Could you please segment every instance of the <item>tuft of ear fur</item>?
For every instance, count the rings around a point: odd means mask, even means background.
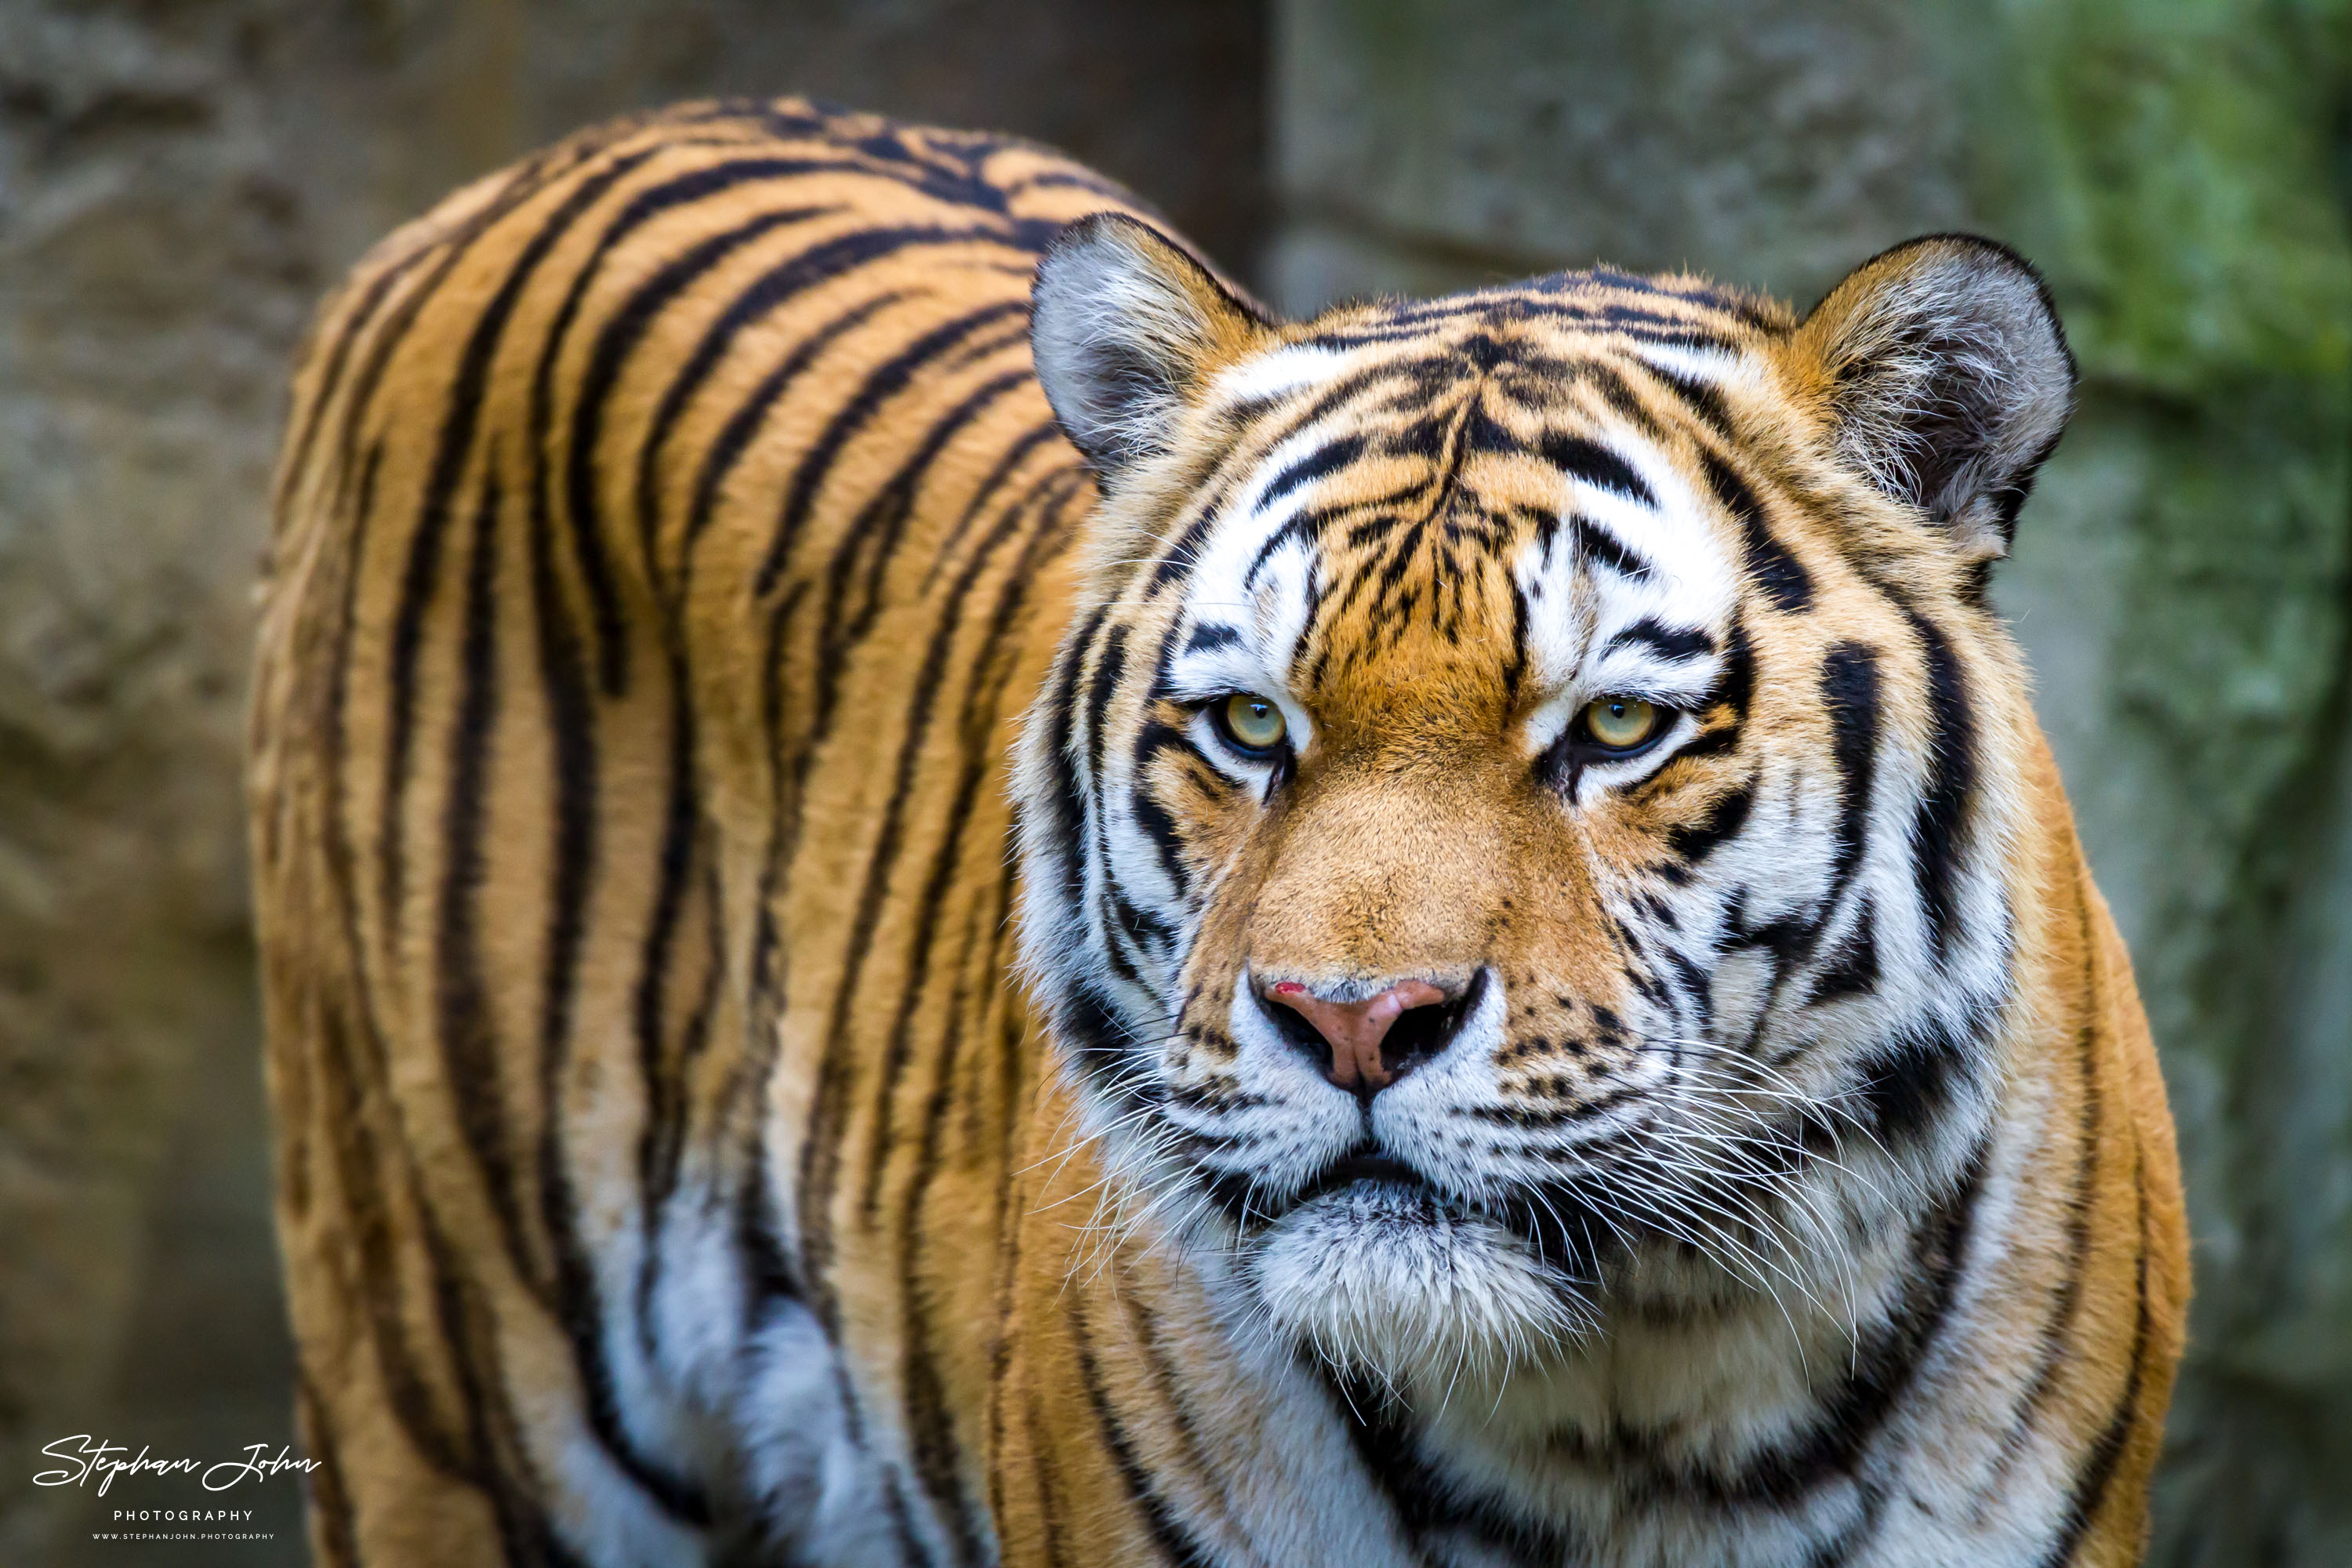
[[[1974,237],[1941,234],[1909,241],[1864,262],[1836,287],[1795,331],[1790,343],[1801,380],[1811,383],[1827,405],[1840,458],[1887,493],[1925,510],[1971,563],[2006,555],[2018,515],[2040,466],[2054,447],[2073,410],[2076,370],[2046,287],[2029,262],[2001,245]]]
[[[1031,342],[1040,382],[1063,430],[1108,484],[1135,463],[1167,451],[1187,394],[1255,345],[1272,325],[1262,310],[1227,286],[1176,241],[1134,218],[1104,212],[1076,221],[1055,240],[1040,265],[1033,302]]]

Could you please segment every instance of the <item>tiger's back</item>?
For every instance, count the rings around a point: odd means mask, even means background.
[[[282,472],[254,719],[256,847],[286,1247],[324,1560],[563,1561],[589,1540],[618,1560],[673,1560],[730,1530],[770,1528],[824,1557],[913,1549],[975,1562],[989,1550],[980,1473],[988,1293],[1034,1055],[1003,973],[1010,882],[1001,757],[1057,634],[1066,550],[1094,489],[1036,389],[1025,332],[1035,256],[1070,217],[1132,202],[1097,176],[1025,143],[909,129],[792,103],[692,106],[592,132],[465,191],[381,246],[324,310],[302,357]],[[832,1345],[881,1380],[909,1430],[859,1432]],[[885,1446],[912,1453],[919,1500],[860,1457]],[[761,1463],[737,1464],[745,1423]]]

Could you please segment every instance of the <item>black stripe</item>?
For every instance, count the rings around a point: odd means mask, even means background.
[[[715,514],[719,490],[748,448],[770,410],[828,346],[905,296],[897,290],[875,296],[839,314],[796,344],[792,353],[769,372],[743,400],[703,454],[682,534],[683,543],[690,551]],[[714,327],[694,356],[700,360],[721,329]],[[688,383],[683,374],[672,383],[672,394]]]
[[[789,857],[797,842],[798,794],[785,769],[771,764],[767,770],[766,842],[760,858],[746,1003],[749,1066],[739,1077],[738,1104],[753,1108],[763,1107],[779,1051],[779,1030],[789,979],[790,952],[782,941],[776,910]],[[735,1230],[746,1269],[743,1321],[747,1332],[784,1302],[804,1299],[804,1279],[782,1247],[782,1228],[771,1183],[765,1115],[755,1110],[745,1116],[744,1169],[735,1207]],[[783,752],[787,664],[785,643],[804,595],[805,584],[796,584],[771,607],[764,618],[761,656],[761,733],[766,757]]]
[[[1743,622],[1736,619],[1730,631],[1725,660],[1720,674],[1700,707],[1703,712],[1720,705],[1727,709],[1733,720],[1744,720],[1753,698],[1755,673],[1755,658],[1752,640]]]
[[[1880,973],[1874,929],[1876,915],[1872,900],[1865,897],[1859,902],[1849,934],[1832,951],[1813,979],[1806,998],[1808,1005],[1816,1005],[1871,992],[1876,985]]]
[[[2132,1432],[2139,1418],[2139,1399],[2145,1370],[2150,1316],[2147,1296],[2147,1255],[2143,1215],[2141,1247],[2137,1259],[2137,1308],[2130,1371],[2107,1424],[2091,1447],[2071,1493],[2066,1513],[2058,1535],[2042,1563],[2042,1568],[2068,1568],[2104,1502]]]
[[[1152,846],[1158,864],[1180,900],[1189,896],[1192,877],[1182,858],[1183,840],[1175,817],[1150,791],[1147,770],[1162,753],[1172,752],[1185,757],[1197,756],[1182,731],[1153,719],[1141,726],[1133,751],[1133,770],[1136,783],[1129,794],[1129,812],[1135,823]],[[1165,942],[1172,945],[1177,933],[1165,921],[1155,916],[1150,922]]]
[[[1057,426],[1049,419],[1033,426],[1004,447],[993,468],[973,493],[956,522],[940,537],[917,591],[927,595],[972,527],[1027,459],[1041,448],[1058,447],[1052,468],[1034,482],[1022,499],[1011,504],[1020,510],[1048,484],[1057,488],[1053,505],[1059,506],[1072,490],[1082,487],[1086,471],[1075,450],[1068,447]],[[1047,529],[1058,532],[1058,518]],[[1034,373],[1027,373],[1023,379],[1034,379]]]
[[[815,731],[829,733],[843,659],[868,635],[884,605],[883,583],[913,513],[918,493],[936,465],[941,450],[1013,389],[1032,383],[1034,372],[1024,365],[982,383],[937,416],[896,470],[860,508],[827,567],[815,712]],[[849,586],[861,557],[866,566],[858,612],[843,619]],[[1031,448],[1053,437],[1054,426],[1042,423],[1029,429],[1023,441]],[[939,563],[935,552],[928,578]],[[899,433],[911,438],[910,427]],[[984,490],[975,500],[989,499]]]
[[[1865,646],[1843,641],[1833,647],[1824,658],[1820,681],[1821,700],[1831,721],[1832,759],[1839,782],[1839,810],[1832,885],[1822,909],[1825,921],[1857,868],[1866,845],[1881,722],[1880,689],[1876,655]]]
[[[886,403],[910,385],[919,371],[991,323],[1027,310],[1026,301],[1006,300],[953,318],[931,329],[896,354],[870,369],[857,387],[836,410],[819,437],[798,464],[753,587],[761,598],[772,593],[799,535],[814,513],[817,493],[845,446],[871,423]],[[912,235],[935,242],[955,231],[931,230],[873,231],[878,235]],[[874,253],[874,257],[893,253],[914,241],[905,239]]]
[[[1733,423],[1721,389],[1713,384],[1643,360],[1644,365],[1656,379],[1675,395],[1699,418],[1725,438],[1733,438],[1735,434]]]
[[[1181,856],[1181,842],[1174,817],[1152,795],[1148,775],[1150,765],[1163,751],[1174,750],[1192,755],[1190,746],[1181,731],[1154,716],[1148,703],[1131,751],[1129,807],[1133,821],[1153,845],[1156,858],[1179,899],[1184,898],[1192,879]],[[1167,688],[1176,652],[1172,626],[1160,637],[1149,690],[1155,696]],[[1163,956],[1174,948],[1178,932],[1154,911],[1138,911],[1162,945]]]
[[[404,847],[401,829],[413,752],[416,701],[416,668],[423,650],[424,620],[439,584],[442,550],[454,497],[474,448],[491,366],[506,327],[527,285],[553,246],[635,161],[623,160],[579,184],[533,234],[474,323],[458,364],[437,436],[436,453],[410,540],[392,628],[388,700],[390,711],[380,847],[384,869],[383,907],[387,924],[396,929],[405,898]]]
[[[1109,1005],[1083,978],[1070,985],[1056,1014],[1056,1044],[1062,1055],[1080,1070],[1091,1090],[1107,1103],[1116,1105],[1136,1104],[1150,1094],[1150,1069],[1141,1054],[1129,1047],[1125,1028]]]
[[[702,947],[699,981],[691,991],[687,1012],[677,1031],[677,1044],[668,1052],[667,1089],[656,1113],[651,1113],[639,1160],[646,1194],[642,1214],[646,1244],[641,1254],[635,1301],[638,1342],[648,1360],[660,1354],[654,1308],[664,1268],[663,1252],[654,1244],[663,1229],[663,1213],[677,1193],[689,1141],[691,1100],[684,1091],[696,1061],[710,1044],[712,1025],[726,985],[726,927],[719,872],[706,852],[694,856],[695,879],[700,890]],[[723,1104],[707,1124],[713,1129],[730,1126],[729,1109]],[[698,1205],[706,1215],[714,1207],[706,1190]]]
[[[1214,1558],[1159,1491],[1137,1457],[1123,1423],[1112,1406],[1085,1319],[1083,1296],[1073,1298],[1066,1316],[1076,1345],[1082,1384],[1097,1428],[1130,1502],[1135,1506],[1162,1559],[1179,1568],[1213,1568]]]
[[[1672,828],[1666,836],[1667,847],[1686,865],[1696,865],[1744,828],[1755,803],[1754,780],[1749,780],[1717,798],[1697,822]]]
[[[1622,647],[1642,644],[1661,658],[1678,661],[1713,653],[1717,646],[1712,635],[1701,628],[1669,628],[1653,617],[1644,617],[1612,635],[1601,651],[1604,655]]]
[[[1106,605],[1096,609],[1076,635],[1065,643],[1045,710],[1039,721],[1050,742],[1045,750],[1051,772],[1052,831],[1043,841],[1059,862],[1061,900],[1064,914],[1074,918],[1084,897],[1085,799],[1070,755],[1077,710],[1077,689],[1084,665],[1111,606]],[[1037,843],[1035,836],[1024,831],[1023,843]]]
[[[1786,613],[1801,613],[1811,608],[1814,592],[1811,575],[1781,540],[1770,531],[1757,496],[1744,479],[1713,451],[1702,448],[1700,456],[1709,484],[1720,504],[1733,515],[1742,530],[1748,569],[1776,607]]]
[[[1243,639],[1238,630],[1228,624],[1205,622],[1195,626],[1183,647],[1183,652],[1188,655],[1211,651],[1223,647],[1239,646]]]
[[[1900,1032],[1872,1051],[1859,1068],[1865,1076],[1859,1092],[1872,1130],[1884,1142],[1914,1142],[1927,1135],[1947,1115],[1963,1089],[1975,1089],[1983,1072],[1974,1032],[1981,1032],[1981,1020],[1973,1020],[1974,1031],[1965,1033],[1936,1020]]]
[[[1597,523],[1578,513],[1569,513],[1566,520],[1580,559],[1588,564],[1597,563],[1631,580],[1644,581],[1654,575],[1652,564]]]
[[[1087,760],[1087,787],[1098,797],[1101,791],[1108,710],[1125,671],[1128,626],[1121,625],[1111,627],[1088,683],[1084,731]]]
[[[1934,622],[1904,603],[1901,607],[1921,644],[1927,665],[1930,729],[1927,780],[1916,814],[1914,835],[1917,885],[1929,935],[1939,961],[1948,960],[1960,919],[1958,882],[1977,778],[1976,742],[1963,671],[1949,642]]]
[[[1299,488],[1328,475],[1357,460],[1364,451],[1365,439],[1360,434],[1351,434],[1331,441],[1316,451],[1288,465],[1264,487],[1254,510],[1260,513]]]
[[[1426,1568],[1458,1560],[1450,1547],[1465,1536],[1486,1550],[1486,1559],[1508,1563],[1581,1563],[1591,1560],[1588,1553],[1557,1534],[1505,1515],[1492,1500],[1472,1498],[1423,1458],[1408,1409],[1390,1390],[1370,1379],[1339,1373],[1318,1359],[1306,1369],[1329,1391],[1333,1415],[1345,1432],[1376,1494],[1385,1500],[1415,1559]],[[1428,1537],[1439,1536],[1434,1550]]]
[[[596,495],[603,432],[613,393],[626,362],[668,305],[734,252],[773,229],[830,210],[817,206],[761,212],[728,229],[708,237],[668,260],[635,287],[601,326],[575,388],[571,427],[565,446],[567,514],[578,571],[590,596],[600,679],[604,692],[618,696],[626,687],[626,638]],[[675,418],[682,376],[672,381],[662,412]],[[635,201],[614,228],[640,218]],[[667,428],[656,423],[656,437]]]
[[[312,1524],[312,1535],[321,1548],[326,1568],[359,1568],[355,1509],[344,1476],[340,1447],[325,1406],[307,1369],[298,1364],[296,1374],[296,1427],[302,1456],[314,1463],[304,1474],[304,1489]]]
[[[1544,460],[1576,479],[1616,492],[1654,510],[1658,505],[1654,493],[1623,459],[1609,448],[1591,440],[1564,432],[1547,432],[1536,447]]]
[[[1673,945],[1662,942],[1661,949],[1667,964],[1674,972],[1682,994],[1690,1003],[1690,1021],[1695,1033],[1704,1033],[1712,1024],[1713,1009],[1711,973]]]
[[[666,801],[656,863],[655,889],[633,988],[631,1012],[640,1086],[646,1107],[636,1149],[644,1249],[638,1292],[641,1333],[650,1348],[652,1332],[646,1312],[658,1261],[662,1211],[675,1188],[684,1145],[687,1109],[682,1057],[672,1056],[665,1007],[690,876],[694,870],[698,825],[693,700],[682,650],[667,649],[668,696]]]
[[[502,500],[494,449],[489,456],[473,524],[465,586],[457,700],[447,741],[450,770],[441,826],[446,856],[436,907],[433,971],[436,1030],[449,1083],[459,1087],[455,1098],[458,1127],[480,1172],[507,1252],[518,1273],[544,1292],[546,1283],[523,1239],[519,1194],[509,1150],[508,1098],[491,1005],[480,966],[478,900],[487,880],[484,833],[492,736],[499,707],[496,630],[498,620],[498,518]]]
[[[1528,596],[1514,573],[1509,581],[1512,611],[1510,642],[1504,668],[1506,701],[1516,706],[1528,665],[1528,647],[1532,616]]]

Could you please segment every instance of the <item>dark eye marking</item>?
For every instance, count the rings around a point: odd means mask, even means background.
[[[1618,697],[1597,700],[1581,710],[1534,763],[1535,776],[1549,789],[1573,794],[1584,767],[1635,759],[1656,751],[1674,731],[1684,710],[1655,705],[1639,699]],[[1595,722],[1601,715],[1631,721],[1626,738],[1616,740]]]
[[[1646,647],[1664,660],[1681,660],[1713,653],[1717,647],[1712,635],[1699,628],[1669,628],[1652,617],[1644,617],[1614,634],[1603,647],[1603,654],[1633,644]]]
[[[1698,822],[1673,829],[1666,835],[1667,848],[1682,862],[1673,869],[1685,873],[1679,876],[1669,873],[1668,879],[1678,883],[1686,879],[1686,868],[1696,865],[1745,828],[1756,799],[1752,779],[1718,799]]]

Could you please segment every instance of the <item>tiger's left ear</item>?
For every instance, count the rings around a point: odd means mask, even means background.
[[[2006,247],[1971,236],[1934,236],[1908,242],[1865,262],[1840,283],[1791,336],[1790,369],[1825,402],[1840,458],[1887,493],[1921,509],[1948,533],[1964,559],[1983,563],[2008,553],[2019,512],[2039,468],[2054,447],[2073,410],[2076,370],[2046,287],[2028,262]]]
[[[1103,212],[1076,222],[1056,239],[1041,264],[1034,295],[1031,333],[1033,354],[1042,386],[1064,432],[1109,486],[1138,462],[1168,450],[1185,402],[1219,369],[1236,361],[1263,340],[1272,321],[1168,237],[1132,218]]]

